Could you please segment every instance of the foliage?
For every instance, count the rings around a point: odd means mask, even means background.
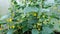
[[[2,34],[3,31],[3,34],[55,34],[54,31],[56,31],[60,32],[60,10],[58,10],[59,8],[57,10],[57,6],[60,4],[56,1],[58,0],[54,0],[57,2],[53,3],[50,3],[46,4],[44,3],[48,0],[22,0],[19,2],[18,2],[15,0],[11,0],[11,7],[9,8],[10,12],[10,14],[7,19],[1,20],[0,19],[0,24],[1,28],[0,29]],[[47,11],[48,8],[50,11]],[[52,1],[53,0],[51,0],[51,1]],[[54,11],[55,10],[57,11]]]

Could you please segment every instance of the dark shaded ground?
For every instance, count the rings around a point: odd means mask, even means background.
[[[55,34],[60,34],[60,32],[55,32]]]

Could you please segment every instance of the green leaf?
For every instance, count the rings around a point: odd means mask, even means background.
[[[28,31],[28,27],[26,26],[22,29],[23,31],[23,33],[27,31]]]
[[[36,7],[26,7],[24,10],[24,12],[27,12],[25,13],[33,11],[37,12],[39,9]]]
[[[14,30],[13,29],[9,29],[7,33],[8,34],[13,34]]]
[[[51,29],[48,27],[43,27],[43,29],[41,33],[42,34],[51,34],[53,32],[52,29]]]
[[[56,22],[54,25],[53,31],[54,30],[55,30],[59,32],[60,32],[60,22],[59,24],[57,19],[55,22]]]
[[[32,29],[32,34],[39,34],[39,31],[36,29]]]
[[[2,21],[0,21],[0,24],[6,24],[6,22]]]
[[[37,23],[37,20],[32,20],[34,19],[28,21],[29,24],[33,24]]]

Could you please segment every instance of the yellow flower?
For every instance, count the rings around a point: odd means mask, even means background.
[[[9,27],[14,29],[16,27],[14,26]]]
[[[15,26],[12,26],[12,28],[15,28]]]
[[[8,18],[6,21],[8,22],[12,22],[12,18]]]
[[[12,18],[10,18],[9,21],[12,22]]]
[[[37,13],[33,13],[33,16],[37,16]]]

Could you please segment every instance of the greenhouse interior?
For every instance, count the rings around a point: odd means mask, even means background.
[[[0,0],[0,34],[60,34],[60,0]]]

